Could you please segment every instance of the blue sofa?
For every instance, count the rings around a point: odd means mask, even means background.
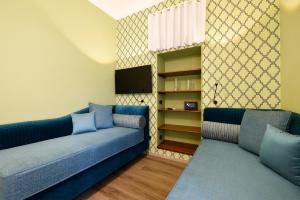
[[[50,199],[48,200],[72,199],[102,180],[115,171],[146,151],[149,146],[149,108],[145,106],[113,106],[113,113],[135,115],[143,115],[146,119],[147,125],[143,130],[120,127],[115,127],[107,129],[101,129],[95,132],[76,135],[71,135],[72,131],[72,120],[70,115],[61,118],[4,125],[0,125],[0,199],[10,200],[11,199]],[[76,112],[79,113],[88,113],[88,108]]]
[[[236,144],[208,139],[204,139],[170,193],[167,198],[169,200],[300,200],[300,188],[279,175],[261,163],[258,156],[242,149]],[[241,124],[245,109],[206,108],[204,112],[204,121],[210,121],[224,123]],[[300,135],[300,114],[292,113],[291,120],[288,131],[292,134]]]

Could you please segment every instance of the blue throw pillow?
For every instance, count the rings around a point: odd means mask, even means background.
[[[260,158],[261,162],[285,178],[300,187],[300,136],[293,135],[280,130],[268,124],[267,129],[262,142],[260,152]]]
[[[113,126],[112,108],[112,106],[104,105],[99,105],[91,103],[89,103],[89,111],[92,112],[94,111],[95,113],[95,121],[96,127],[97,129],[112,128]]]
[[[71,114],[73,125],[73,135],[86,132],[90,132],[95,131],[97,130],[95,124],[95,112],[90,112],[92,113],[76,114]]]
[[[285,131],[287,130],[290,120],[291,112],[283,111],[276,111],[250,110],[246,110],[242,120],[239,138],[239,146],[249,151],[258,155],[260,150],[261,142],[265,133],[268,124]]]

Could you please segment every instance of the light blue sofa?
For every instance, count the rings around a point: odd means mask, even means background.
[[[214,140],[204,139],[170,193],[167,198],[169,200],[300,200],[300,188],[273,171],[261,163],[258,156],[242,149],[236,144]],[[204,120],[224,123],[241,124],[242,119],[245,109],[233,109],[207,108],[204,112]],[[293,113],[290,125],[289,132],[293,134],[300,135],[300,114]]]
[[[147,124],[145,129],[136,129],[121,127],[115,127],[107,129],[101,129],[95,132],[75,135],[71,135],[72,131],[72,123],[69,115],[65,117],[51,120],[46,120],[5,125],[0,126],[0,200],[33,199],[72,199],[78,195],[103,179],[116,170],[147,150],[149,143],[149,111],[148,107],[128,106],[114,106],[114,113],[142,115],[146,118]],[[81,113],[88,112],[88,108],[78,112]]]

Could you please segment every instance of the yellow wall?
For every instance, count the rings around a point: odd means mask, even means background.
[[[85,107],[89,101],[107,104],[115,104],[114,85],[114,75],[116,42],[115,38],[116,24],[114,20],[102,12],[87,1],[77,0],[1,0],[0,7],[0,124],[28,120],[50,118],[66,114]]]
[[[282,108],[290,110],[300,113],[300,0],[281,0],[281,63],[281,71],[282,87],[281,92]]]

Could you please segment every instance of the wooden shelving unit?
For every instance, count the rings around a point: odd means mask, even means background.
[[[160,112],[179,112],[194,113],[201,113],[201,110],[191,110],[177,109],[179,108],[174,109],[170,110],[172,109],[162,108],[157,110]]]
[[[201,90],[178,90],[174,91],[158,91],[159,94],[174,93],[201,93]]]
[[[165,77],[180,76],[193,75],[197,75],[201,74],[201,68],[196,68],[192,69],[184,70],[174,71],[166,72],[158,73],[158,76]]]
[[[158,130],[167,131],[172,131],[182,133],[196,134],[199,135],[201,134],[201,127],[187,126],[180,125],[168,124],[165,124],[161,125],[158,129]]]
[[[159,149],[162,149],[172,151],[189,155],[193,155],[196,150],[198,146],[199,145],[185,143],[179,142],[168,140],[163,140],[158,146]]]
[[[184,102],[187,101],[198,103],[198,108],[201,108],[201,75],[202,70],[200,66],[202,65],[201,60],[201,46],[194,47],[163,53],[157,55],[158,79],[158,105],[160,105],[158,111],[158,133],[159,139],[157,148],[189,155],[193,155],[198,146],[197,144],[201,142],[201,110],[184,110]],[[176,108],[174,109],[167,109],[169,108]]]

